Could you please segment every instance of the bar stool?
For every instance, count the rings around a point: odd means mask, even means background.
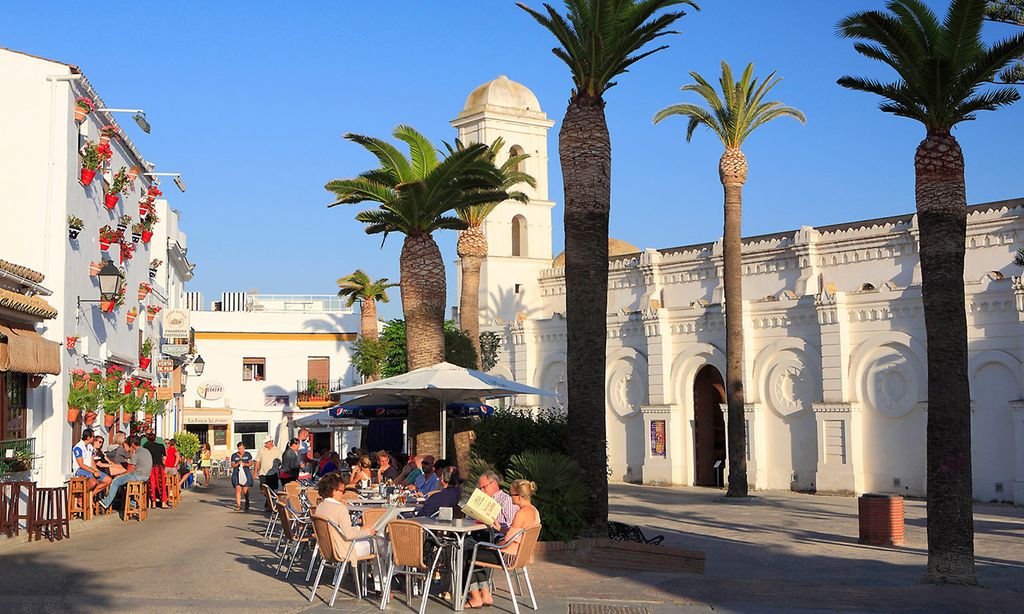
[[[74,518],[77,513],[83,520],[88,520],[92,517],[93,500],[91,489],[88,488],[88,479],[83,477],[75,477],[68,481],[68,518]]]
[[[165,502],[168,507],[177,507],[180,502],[180,488],[178,480],[178,475],[174,474],[165,474],[164,480],[166,495],[166,500]]]
[[[34,489],[35,509],[33,523],[33,528],[29,533],[29,538],[40,542],[44,534],[49,541],[59,541],[66,537],[70,538],[70,527],[68,515],[68,487],[56,487],[42,488],[38,487]]]
[[[147,517],[148,511],[147,483],[142,481],[130,481],[126,483],[125,504],[123,519],[126,521],[133,517],[143,522]],[[135,502],[135,506],[131,505]]]
[[[104,496],[109,490],[110,486],[108,485],[107,487],[91,493],[92,506],[92,516],[101,516],[110,514],[114,512],[113,506],[104,508],[100,503]]]
[[[35,506],[34,502],[35,482],[0,482],[0,507],[4,508],[0,518],[0,529],[9,537],[17,536],[20,532],[21,525],[20,521],[24,520],[26,529],[30,534],[33,529],[33,524]],[[25,512],[21,513],[21,497],[23,491],[27,491],[26,498]]]

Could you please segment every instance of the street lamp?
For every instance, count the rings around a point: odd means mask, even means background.
[[[122,280],[119,269],[113,264],[112,260],[106,260],[98,275],[100,294],[100,300],[105,301],[116,300],[122,284]]]
[[[205,366],[205,362],[199,354],[193,362],[193,366],[194,370],[196,376],[200,376],[203,374]]]
[[[98,110],[113,113],[134,113],[133,118],[141,130],[147,134],[150,134],[151,127],[146,118],[144,110],[140,109],[125,109],[105,108],[101,108]]]

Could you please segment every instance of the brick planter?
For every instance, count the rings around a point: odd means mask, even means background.
[[[902,496],[867,493],[858,498],[859,520],[859,543],[871,545],[903,545],[905,541],[904,514],[904,501]]]

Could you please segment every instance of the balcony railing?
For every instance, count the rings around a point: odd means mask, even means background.
[[[0,440],[0,476],[15,473],[32,470],[35,458],[35,438],[22,439]]]
[[[354,313],[354,308],[347,306],[347,300],[331,294],[317,295],[252,294],[246,296],[245,311],[288,312],[325,312]]]
[[[314,379],[306,380],[297,380],[296,388],[297,392],[296,397],[296,402],[299,407],[326,407],[332,405],[333,403],[329,396],[331,390],[342,387],[343,383],[342,377],[337,379],[321,380]]]

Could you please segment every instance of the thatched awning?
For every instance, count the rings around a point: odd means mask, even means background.
[[[32,374],[57,374],[61,373],[60,358],[60,344],[46,340],[34,330],[0,325],[0,371],[8,371]]]

